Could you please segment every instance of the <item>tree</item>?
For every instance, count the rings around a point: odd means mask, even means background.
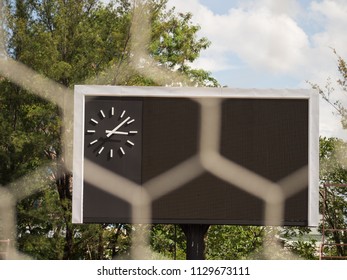
[[[346,256],[346,248],[347,216],[347,187],[336,187],[336,185],[342,184],[346,184],[347,175],[346,162],[345,160],[347,144],[339,138],[332,138],[320,137],[320,151],[319,155],[320,161],[320,170],[319,174],[320,182],[320,199],[319,204],[320,210],[320,214],[324,214],[324,218],[319,225],[319,232],[324,235],[325,242],[332,244],[340,244],[338,245],[326,246],[323,251],[325,256],[330,256],[341,257]],[[317,244],[317,239],[310,237],[311,229],[303,227],[299,228],[295,227],[288,227],[283,230],[281,235],[284,239],[284,243],[292,252],[305,259],[318,259]],[[343,229],[338,231],[324,230],[323,233],[323,228],[328,229]],[[330,187],[323,188],[326,184]]]
[[[322,184],[345,184],[346,182],[346,152],[346,143],[339,139],[335,138],[320,138],[321,146],[320,155],[321,161],[320,176]],[[310,81],[310,84],[331,107],[333,111],[340,117],[342,128],[347,130],[347,108],[342,99],[340,94],[347,94],[347,65],[345,60],[333,48],[333,51],[337,58],[337,62],[339,77],[334,81],[329,77],[324,87]],[[322,202],[321,209],[325,209],[326,217],[323,226],[327,228],[338,229],[347,229],[346,220],[347,213],[346,209],[347,205],[346,188],[333,187],[325,188],[325,197]],[[344,245],[347,241],[345,236],[347,231],[331,231],[327,233],[327,238],[335,241],[336,244],[343,244],[340,246],[334,246],[330,248],[333,254],[340,256],[346,256],[347,250],[347,246]],[[337,84],[338,90],[334,89]]]
[[[210,227],[207,237],[207,250],[206,254],[208,259],[223,260],[231,259],[235,260],[240,259],[252,259],[255,255],[259,253],[263,245],[266,228],[261,226],[226,226],[216,225]]]
[[[180,226],[176,225],[167,225],[157,224],[152,227],[151,234],[151,246],[153,250],[163,256],[164,258],[169,259],[181,260],[186,258],[186,240],[183,232]]]
[[[0,136],[0,184],[5,186],[16,181],[24,175],[35,170],[46,163],[50,163],[45,175],[35,183],[40,191],[23,199],[17,206],[18,249],[38,259],[74,259],[83,258],[102,259],[127,254],[131,227],[127,225],[102,225],[76,226],[71,223],[71,199],[72,175],[65,165],[63,138],[63,131],[70,128],[62,126],[63,109],[43,99],[2,77],[0,81],[0,122],[2,134]],[[134,51],[131,42],[135,40],[131,30],[136,9],[130,0],[118,0],[106,5],[96,0],[56,0],[52,1],[40,0],[6,0],[6,40],[7,56],[28,66],[37,72],[68,88],[79,83],[95,83],[125,85],[158,85],[157,81],[141,72],[132,62]],[[150,41],[144,46],[149,56],[155,59],[157,67],[164,68],[171,73],[178,72],[196,85],[215,86],[219,84],[206,71],[190,69],[189,63],[195,60],[203,49],[207,48],[210,42],[205,38],[198,39],[196,35],[199,27],[192,24],[190,14],[177,14],[172,10],[166,10],[167,0],[149,0],[144,2],[151,7],[148,11],[151,24]]]
[[[211,77],[210,73],[200,69],[192,69],[189,64],[197,59],[201,51],[209,47],[210,43],[205,37],[197,39],[195,34],[199,31],[200,27],[191,23],[192,13],[183,14],[181,13],[177,16],[173,7],[172,9],[165,13],[155,13],[153,19],[153,28],[151,36],[152,40],[149,46],[149,51],[153,56],[155,60],[159,62],[161,66],[171,69],[176,69],[184,73],[192,83],[201,86],[206,86],[215,87],[219,86],[217,80]]]
[[[347,147],[347,143],[337,138],[321,138],[320,141],[321,145],[320,156],[320,177],[322,184],[327,185],[321,193],[321,205],[320,203],[321,212],[324,212],[324,219],[320,228],[328,229],[324,231],[326,240],[334,244],[339,244],[324,248],[324,253],[329,256],[329,255],[341,257],[347,256],[347,185],[343,187],[339,185],[347,183],[346,155]]]
[[[314,90],[316,90],[325,101],[330,104],[333,110],[341,119],[342,128],[347,129],[347,109],[345,104],[341,101],[339,96],[334,87],[335,82],[328,78],[326,83],[324,87],[323,87],[316,83],[308,82]],[[336,50],[332,50],[337,57],[338,71],[340,77],[336,80],[336,84],[343,93],[347,93],[347,65],[345,60],[341,56],[337,54]]]

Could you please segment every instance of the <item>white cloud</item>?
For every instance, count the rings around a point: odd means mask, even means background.
[[[288,15],[291,17],[295,17],[299,14],[301,13],[301,7],[298,0],[283,0],[279,1],[273,0],[240,0],[239,3],[239,7],[243,9],[250,10],[257,10],[262,8],[265,7],[270,10],[272,14],[283,14]]]
[[[296,23],[292,18],[285,13],[282,6],[278,5],[278,1],[269,0],[255,1],[256,5],[252,6],[250,1],[242,7],[237,7],[229,10],[226,14],[220,15],[215,14],[195,0],[190,1],[178,0],[173,0],[168,2],[177,7],[178,10],[189,11],[193,11],[194,19],[201,27],[201,35],[207,37],[212,43],[211,47],[201,55],[206,64],[205,65],[200,62],[200,65],[211,71],[223,70],[234,67],[225,63],[219,64],[219,68],[213,63],[207,61],[210,60],[224,61],[226,56],[236,55],[251,67],[257,69],[266,70],[275,73],[293,72],[297,67],[305,64],[305,54],[309,46],[309,42],[305,33]],[[268,3],[273,3],[269,6],[260,5],[259,2]],[[288,6],[291,1],[285,1],[288,5],[283,7]]]
[[[347,43],[347,36],[346,32],[347,20],[347,7],[345,1],[333,0],[325,0],[321,2],[312,1],[311,8],[315,15],[318,22],[323,25],[323,29],[312,37],[312,40],[315,47],[326,47],[328,46],[336,49],[342,56],[347,56],[347,51],[346,47]]]
[[[308,46],[308,41],[305,34],[296,24],[291,18],[284,14],[272,14],[267,8],[261,8],[257,10],[248,11],[232,10],[227,17],[227,21],[230,22],[230,29],[228,28],[227,40],[229,41],[229,47],[251,66],[259,69],[268,70],[275,72],[289,72],[296,68],[298,64],[303,64],[305,57],[303,54]]]

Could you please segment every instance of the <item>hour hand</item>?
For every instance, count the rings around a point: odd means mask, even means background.
[[[128,132],[118,131],[109,130],[105,130],[105,131],[107,134],[108,135],[106,136],[115,134],[122,135],[126,135],[130,134]]]

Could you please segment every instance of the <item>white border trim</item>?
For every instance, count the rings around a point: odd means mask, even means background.
[[[279,98],[296,99],[300,98],[307,99],[316,94],[312,90],[302,89],[248,89],[226,88],[209,88],[187,87],[148,87],[126,86],[110,86],[88,85],[75,85],[75,92],[80,94],[87,95],[110,96],[117,96],[162,97],[182,97],[195,98],[206,97],[249,98]]]
[[[81,85],[76,85],[74,93],[74,127],[73,178],[73,206],[72,223],[83,223],[83,157],[84,153],[83,149],[84,145],[83,131],[84,125],[84,100],[86,95],[109,96],[172,97],[205,98],[203,97],[238,98],[263,98],[268,99],[272,98],[297,99],[308,99],[309,101],[309,160],[309,193],[308,226],[317,226],[319,221],[319,117],[319,97],[317,93],[312,90],[304,89],[242,89],[220,88],[203,88],[165,87],[137,87],[115,86]]]
[[[310,91],[309,104],[309,162],[309,197],[308,222],[308,226],[317,227],[319,222],[319,148],[320,150],[319,143],[319,97],[317,93]]]
[[[84,131],[84,99],[85,95],[81,92],[75,90],[74,99],[74,129],[73,152],[73,189],[72,212],[72,223],[83,223],[83,188],[84,166]]]

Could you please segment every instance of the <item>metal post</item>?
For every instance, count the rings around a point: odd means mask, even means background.
[[[187,240],[186,253],[186,259],[189,260],[204,260],[205,258],[205,241],[204,239],[206,234],[209,227],[209,225],[191,224],[185,224],[180,226],[185,234]]]

